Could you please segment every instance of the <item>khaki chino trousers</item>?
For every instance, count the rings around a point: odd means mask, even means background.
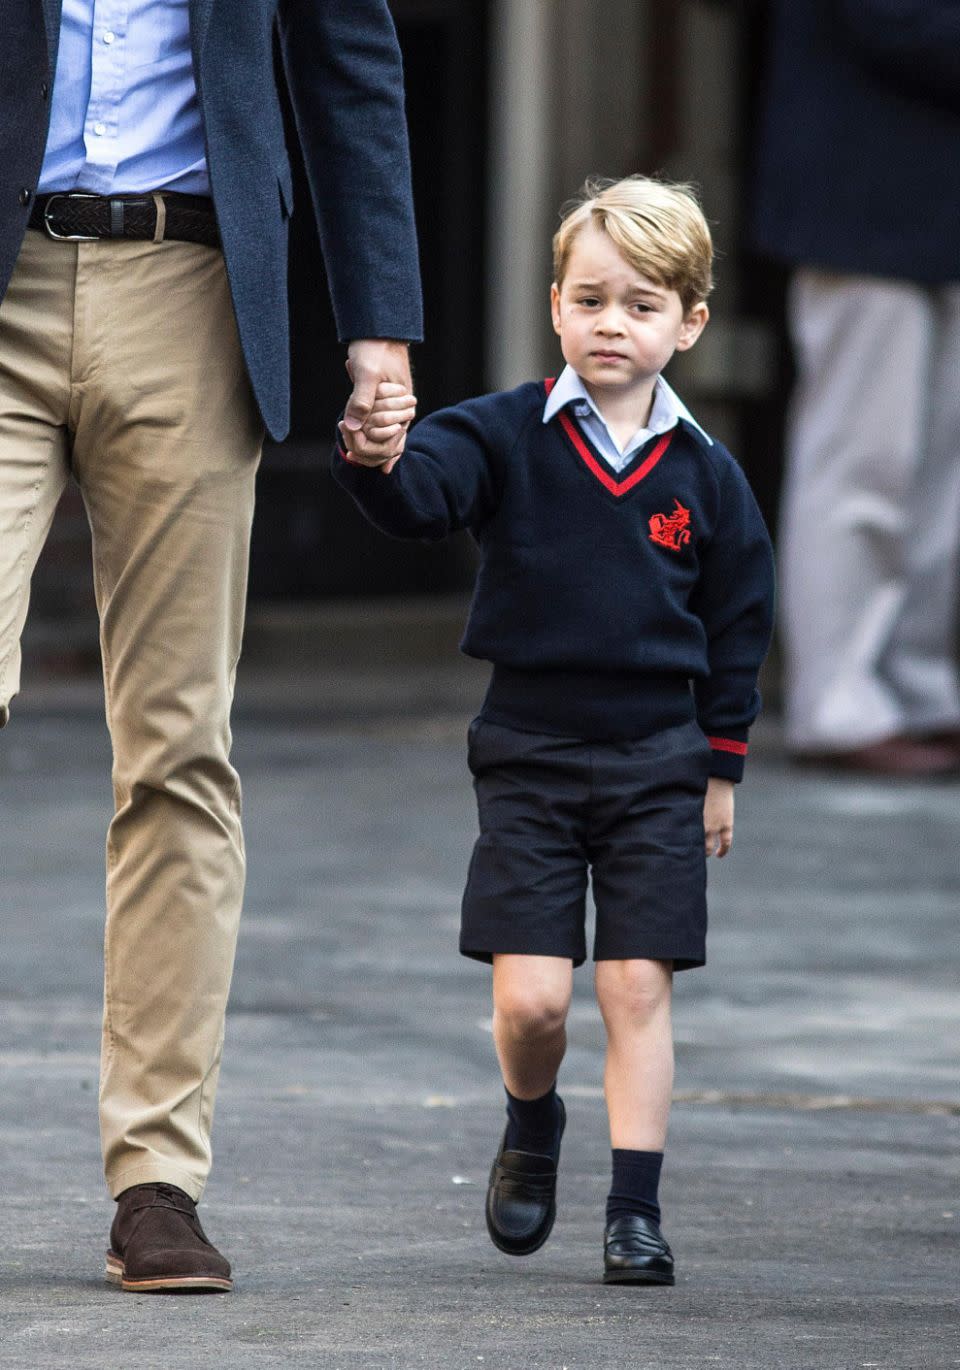
[[[136,1183],[165,1180],[199,1199],[210,1165],[210,1130],[244,882],[239,780],[230,763],[230,710],[242,632],[255,476],[264,435],[243,363],[222,255],[215,248],[177,242],[56,242],[29,230],[0,313],[0,726],[19,685],[20,646],[33,570],[70,472],[80,485],[92,530],[107,715],[112,740],[115,811],[107,839],[105,982],[100,1110],[105,1172],[113,1195]]]

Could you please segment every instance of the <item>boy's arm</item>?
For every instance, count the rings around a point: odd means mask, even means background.
[[[744,474],[731,458],[720,474],[720,506],[713,535],[701,552],[700,580],[691,598],[691,608],[703,622],[708,640],[709,677],[697,680],[694,689],[698,719],[713,748],[711,775],[734,781],[742,780],[749,728],[760,708],[757,675],[769,647],[773,620],[774,576],[773,555],[768,533]]]
[[[403,457],[388,470],[351,463],[339,442],[333,453],[332,468],[335,479],[349,493],[368,519],[384,532],[397,537],[438,540],[455,531],[480,524],[493,513],[499,498],[500,479],[481,402],[470,401],[439,412],[418,423],[409,433]]]

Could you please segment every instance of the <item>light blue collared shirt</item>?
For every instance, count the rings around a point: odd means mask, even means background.
[[[50,130],[39,185],[40,192],[81,189],[99,194],[139,193],[163,188],[193,194],[209,194],[203,127],[192,67],[188,0],[63,0],[58,59],[52,97]]]
[[[639,429],[623,447],[617,441],[586,389],[580,375],[568,364],[556,382],[547,400],[543,413],[543,424],[549,423],[562,408],[570,405],[580,425],[606,462],[618,473],[630,463],[638,449],[652,438],[672,430],[681,418],[693,425],[712,446],[712,440],[692,416],[687,408],[661,375],[656,378],[651,413],[647,426]]]

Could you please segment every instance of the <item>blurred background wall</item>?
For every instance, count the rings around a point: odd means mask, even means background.
[[[549,323],[550,242],[560,206],[588,176],[658,171],[699,184],[720,253],[712,322],[702,342],[670,372],[694,413],[738,453],[772,523],[776,512],[782,419],[789,379],[782,323],[783,282],[776,270],[748,256],[741,243],[741,230],[762,32],[754,8],[718,0],[391,0],[404,55],[428,333],[414,360],[422,414],[474,393],[557,372],[560,357]],[[287,443],[267,446],[260,480],[250,590],[253,606],[379,596],[431,596],[463,591],[470,583],[473,551],[465,537],[437,549],[388,542],[367,527],[328,478],[326,467],[334,421],[347,392],[342,349],[335,340],[302,171],[297,176],[290,285],[294,343],[294,427]],[[85,517],[75,488],[65,497],[35,579],[27,651],[65,659],[92,651],[96,640]]]

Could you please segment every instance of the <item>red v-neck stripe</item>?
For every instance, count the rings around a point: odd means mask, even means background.
[[[584,463],[602,484],[615,496],[621,496],[627,493],[646,477],[662,458],[670,444],[673,435],[672,431],[664,435],[644,462],[624,482],[617,482],[609,472],[603,469],[588,448],[575,424],[565,412],[561,412],[558,416],[564,429]]]
[[[619,497],[627,493],[646,477],[662,458],[670,444],[674,429],[664,435],[647,458],[625,481],[619,482],[600,465],[585,442],[577,427],[566,412],[561,411],[558,416],[563,427],[578,454],[595,477],[614,495]],[[548,398],[555,384],[555,378],[547,378],[543,381]]]

